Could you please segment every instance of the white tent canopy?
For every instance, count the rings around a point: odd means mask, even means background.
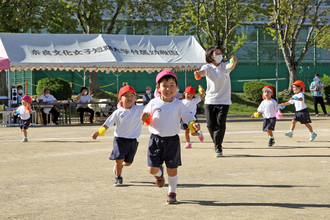
[[[0,57],[8,58],[10,62],[10,71],[49,69],[59,70],[96,71],[110,71],[114,72],[129,71],[158,71],[164,69],[169,69],[175,71],[194,70],[200,68],[205,62],[205,52],[193,36],[154,36],[132,35],[115,35],[93,34],[88,35],[74,34],[24,34],[0,33]]]

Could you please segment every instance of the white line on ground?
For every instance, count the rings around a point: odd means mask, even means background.
[[[84,140],[88,139],[92,140],[92,138],[88,136],[89,137],[79,137],[71,138],[73,137],[57,138],[42,138],[30,139],[29,137],[29,141],[39,141],[58,140],[80,140],[84,139]],[[261,133],[265,133],[262,131],[243,131],[241,132],[228,132],[224,133],[227,135],[236,134],[246,134]],[[18,138],[20,139],[10,140],[0,140],[0,142],[22,142],[21,137]],[[320,130],[315,130],[315,132],[324,131],[330,131],[330,129],[318,129]],[[309,132],[305,129],[303,130],[295,130],[295,133],[300,132]],[[98,137],[98,139],[111,138],[113,138],[113,136],[107,136],[103,137]],[[288,130],[285,130],[281,131],[274,131],[274,133],[283,133],[287,131]],[[204,136],[210,136],[209,133],[205,133],[207,132],[203,133]],[[150,135],[142,135],[139,137],[150,137]],[[184,136],[184,134],[179,134],[179,136]]]

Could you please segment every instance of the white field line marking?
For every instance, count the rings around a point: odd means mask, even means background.
[[[71,138],[73,137],[55,138],[57,137],[51,138],[42,138],[30,139],[29,137],[29,141],[37,141],[60,140],[80,140],[87,139],[92,140],[91,136],[86,136],[88,137],[79,137]],[[226,132],[225,135],[238,134],[246,134],[261,133],[265,133],[262,131],[244,131],[240,132]],[[19,139],[11,140],[0,140],[0,142],[20,142],[22,141],[21,138],[17,138]],[[112,138],[115,136],[106,136],[104,137],[98,137],[97,141],[98,140],[106,138]],[[294,133],[301,132],[309,132],[305,129],[303,130],[295,130]],[[313,130],[317,132],[320,131],[330,131],[330,129],[319,129],[317,130]],[[274,131],[274,133],[283,133],[289,131],[287,130],[284,130],[280,131]],[[140,135],[140,138],[150,137],[150,134],[146,135]],[[202,134],[205,136],[210,136],[210,134],[205,132],[205,133]],[[181,136],[185,136],[182,133],[178,135]]]

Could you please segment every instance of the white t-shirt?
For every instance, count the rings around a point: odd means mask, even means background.
[[[79,101],[83,103],[87,103],[85,104],[79,104],[78,103],[77,108],[81,107],[84,108],[88,107],[88,106],[87,102],[90,101],[94,100],[93,99],[91,95],[87,94],[86,96],[82,95],[80,97]]]
[[[30,118],[30,114],[29,111],[27,111],[25,106],[21,105],[23,106],[21,106],[17,108],[17,113],[18,111],[19,116],[22,120],[26,120]]]
[[[192,113],[179,99],[173,98],[173,102],[166,102],[162,101],[160,97],[158,97],[151,100],[146,107],[144,111],[152,114],[152,119],[149,127],[149,131],[153,134],[158,135],[162,137],[174,136],[180,132],[180,122],[181,118],[187,125],[191,121],[196,119]]]
[[[114,131],[114,136],[116,137],[131,138],[138,138],[141,134],[142,127],[143,123],[140,118],[143,112],[143,110],[145,106],[140,106],[132,105],[131,109],[128,109],[120,108],[113,112],[104,123],[106,126],[110,128],[116,124],[116,127]]]
[[[143,101],[147,101],[146,94],[144,94],[142,98],[143,98]],[[149,95],[147,94],[150,100],[151,98],[152,100],[152,95],[151,94]]]
[[[267,119],[276,117],[276,114],[280,107],[277,102],[273,99],[269,100],[263,100],[259,106],[257,110],[258,112],[262,112],[263,116],[263,117]]]
[[[301,91],[300,93],[293,95],[292,97],[293,99],[295,95],[296,96],[299,98],[303,98],[303,101],[295,100],[291,100],[287,101],[291,104],[294,104],[295,105],[295,109],[296,111],[300,111],[307,108],[307,106],[304,102],[304,95]]]
[[[231,99],[231,85],[230,74],[231,70],[226,69],[226,65],[230,63],[228,62],[224,63],[222,61],[218,67],[216,66],[212,63],[203,65],[201,69],[203,71],[205,71],[205,73],[207,84],[206,95],[205,100],[205,104],[213,104],[230,105],[232,104]]]
[[[43,95],[40,96],[39,100],[42,99],[43,101],[44,102],[49,101],[47,102],[52,102],[56,101],[55,97],[53,95],[49,94],[48,98],[47,98]],[[52,108],[52,105],[41,105],[41,107],[46,108]]]
[[[193,98],[190,100],[185,99],[181,100],[184,105],[191,111],[193,115],[196,115],[197,109],[197,104],[201,101],[201,97],[199,96],[195,98]]]

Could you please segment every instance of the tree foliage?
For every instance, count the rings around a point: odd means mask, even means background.
[[[329,48],[330,44],[330,25],[328,15],[330,11],[330,7],[322,7],[325,3],[329,3],[329,0],[317,0],[319,1],[311,0],[273,0],[273,4],[269,4],[270,14],[270,21],[276,23],[277,20],[277,26],[276,30],[267,29],[274,37],[277,30],[279,38],[279,44],[282,50],[286,65],[290,75],[289,86],[288,90],[291,91],[291,85],[297,78],[296,74],[298,66],[300,65],[309,49],[314,46],[325,48]],[[302,31],[307,28],[307,34],[303,36]],[[285,28],[280,29],[280,25],[284,25]]]
[[[214,0],[210,1],[206,0],[186,0],[184,4],[185,6],[180,16],[175,21],[171,31],[173,33],[184,33],[195,34],[199,42],[204,49],[214,45],[219,46],[224,55],[225,59],[229,57],[244,44],[247,38],[246,34],[243,32],[239,34],[236,32],[238,28],[247,23],[260,18],[264,10],[260,5],[261,1],[223,0]]]
[[[41,96],[43,93],[44,89],[48,88],[53,96],[58,100],[66,100],[71,98],[72,92],[70,85],[68,82],[60,78],[48,77],[50,78],[46,78],[39,80],[37,86],[36,91],[38,96]]]
[[[67,1],[68,6],[76,18],[84,34],[99,33],[118,34],[123,27],[129,25],[134,25],[136,29],[136,32],[145,30],[146,31],[151,21],[154,27],[159,27],[166,24],[167,21],[177,14],[178,8],[176,5],[182,0],[138,0],[140,1],[132,0],[75,0],[71,1]]]
[[[67,6],[67,3],[63,0],[3,0],[0,4],[0,32],[19,33],[24,33],[28,32],[39,33],[46,31],[50,33],[69,33],[76,32],[77,26],[76,21],[72,19],[72,15]]]

